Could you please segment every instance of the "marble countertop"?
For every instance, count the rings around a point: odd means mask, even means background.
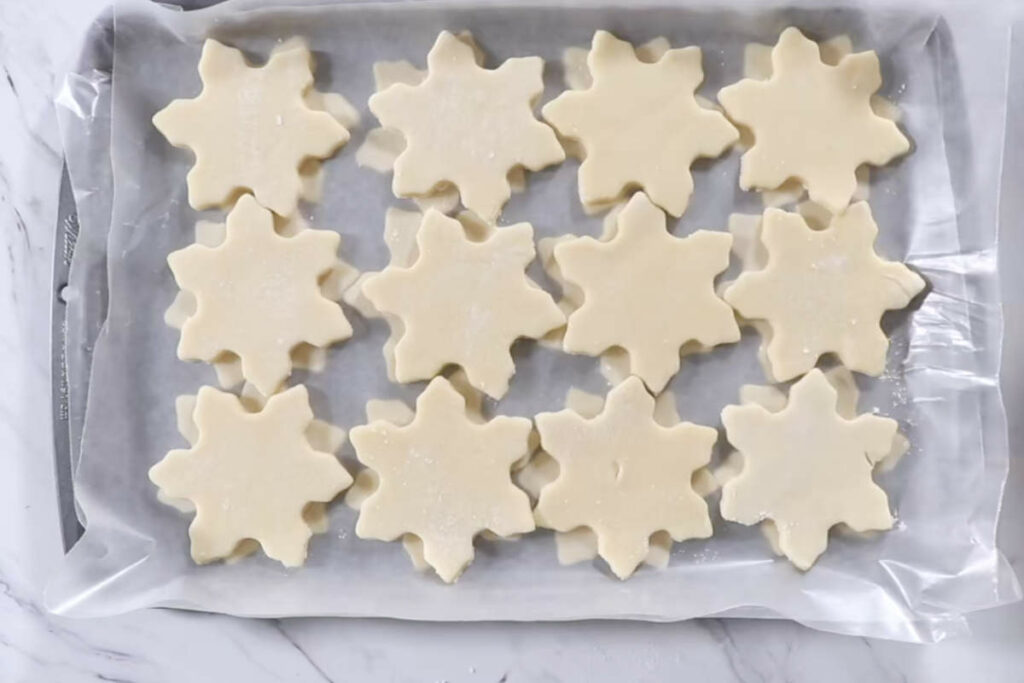
[[[71,620],[50,616],[40,604],[40,589],[61,555],[51,452],[49,365],[49,295],[52,242],[61,159],[52,96],[86,26],[109,0],[0,0],[0,261],[0,373],[8,390],[0,392],[0,678],[4,682],[155,681],[401,681],[674,680],[687,677],[703,681],[953,682],[962,680],[1019,681],[1024,673],[1024,603],[979,613],[969,619],[975,635],[926,647],[823,634],[784,621],[708,620],[672,624],[589,622],[562,624],[442,624],[350,619],[247,620],[155,609],[104,620]],[[1024,283],[1019,269],[1008,269],[1005,287],[1017,300],[1006,305],[1007,335],[1003,385],[1011,424],[1011,449],[1024,452],[1024,426],[1016,417],[1024,412],[1024,362],[1016,352],[1024,348]],[[1014,461],[1006,491],[1000,544],[1016,568],[1024,550],[1024,467]],[[1003,254],[1024,251],[1024,230],[1002,235]],[[1024,208],[1019,191],[1004,201],[1004,212]],[[1024,143],[1024,120],[1010,132],[1012,142]],[[1024,99],[1024,87],[1010,88],[1016,99]]]

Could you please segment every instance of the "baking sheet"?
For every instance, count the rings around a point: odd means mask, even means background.
[[[555,619],[624,617],[665,620],[707,615],[782,616],[830,630],[913,640],[933,640],[963,629],[962,612],[1016,598],[1017,588],[994,547],[994,528],[1006,463],[1005,425],[996,381],[1001,326],[995,265],[995,191],[977,170],[991,153],[971,126],[1000,108],[999,66],[969,94],[958,69],[963,48],[939,14],[905,9],[733,10],[709,7],[492,4],[472,7],[457,3],[374,4],[239,12],[240,2],[186,15],[137,2],[121,2],[116,9],[111,159],[116,173],[108,240],[110,316],[96,346],[76,495],[88,529],[47,591],[48,605],[62,614],[99,615],[155,604],[249,615],[363,615],[431,619]],[[339,503],[330,508],[331,531],[312,539],[307,567],[291,572],[259,555],[234,565],[195,567],[187,555],[187,518],[158,502],[145,471],[168,450],[185,444],[175,429],[173,398],[215,381],[211,368],[176,360],[177,332],[163,325],[162,313],[176,293],[165,255],[192,242],[197,215],[187,205],[184,179],[192,156],[167,145],[148,121],[169,100],[198,93],[196,65],[202,40],[208,35],[241,47],[259,62],[277,41],[303,34],[317,54],[317,88],[341,93],[360,109],[364,122],[326,170],[324,202],[304,209],[315,226],[341,232],[343,257],[362,270],[379,269],[388,260],[381,235],[386,207],[407,205],[390,193],[390,178],[356,166],[355,151],[375,122],[364,104],[373,87],[371,64],[380,59],[407,59],[420,66],[439,29],[470,29],[488,54],[490,67],[509,57],[536,53],[546,59],[544,102],[562,90],[561,50],[588,44],[594,29],[605,28],[637,44],[663,34],[675,45],[697,44],[704,50],[705,96],[741,77],[743,46],[749,42],[774,43],[780,30],[792,23],[820,39],[849,33],[856,49],[875,49],[883,60],[884,95],[899,104],[915,151],[903,161],[873,173],[871,205],[880,227],[879,251],[889,258],[906,260],[929,280],[931,290],[916,312],[886,316],[893,339],[888,372],[878,380],[860,378],[863,410],[877,409],[900,420],[913,448],[894,471],[878,476],[898,519],[897,528],[872,541],[833,535],[829,550],[805,576],[773,557],[757,529],[722,522],[711,503],[715,537],[675,545],[667,571],[643,570],[623,584],[589,564],[559,567],[550,533],[538,532],[514,543],[478,543],[477,559],[454,588],[413,571],[400,545],[358,540],[352,532],[355,513]],[[412,401],[421,387],[389,384],[380,351],[387,328],[347,310],[356,330],[353,339],[332,350],[325,373],[295,373],[310,388],[317,416],[347,428],[362,423],[366,399],[397,397]],[[672,384],[683,418],[718,427],[720,407],[737,401],[740,384],[765,382],[756,358],[757,336],[747,333],[741,343],[688,359]],[[605,392],[596,361],[524,343],[516,346],[517,373],[509,393],[492,411],[520,415],[560,409],[569,386]],[[599,233],[600,218],[583,215],[576,193],[576,161],[529,176],[526,193],[513,196],[500,222],[531,221],[539,236]],[[697,166],[694,199],[674,232],[724,228],[729,213],[760,211],[760,198],[737,189],[738,152]],[[533,276],[552,288],[536,265]]]

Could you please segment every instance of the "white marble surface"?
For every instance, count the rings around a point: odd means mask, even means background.
[[[894,681],[1024,681],[1024,606],[1015,605],[972,616],[974,636],[924,647],[821,634],[789,623],[710,620],[675,624],[600,622],[561,624],[422,624],[377,620],[315,620],[245,621],[232,618],[152,610],[111,619],[78,621],[50,617],[40,605],[40,589],[60,555],[52,470],[49,395],[48,308],[52,241],[60,163],[57,132],[51,101],[58,77],[76,49],[82,30],[107,0],[0,0],[0,242],[0,363],[4,391],[0,393],[0,679],[3,683],[85,681],[408,681],[678,680],[686,676],[700,681]],[[1017,279],[1005,286],[1018,300],[1006,306],[1008,340],[1003,379],[1015,453],[1024,445],[1019,416],[1024,408],[1024,365],[1013,351],[1024,350],[1024,283]],[[1001,544],[1014,565],[1024,551],[1024,474],[1015,461],[1007,491]],[[1024,230],[1003,232],[1003,253],[1019,254],[1024,247]],[[1024,209],[1024,199],[1015,191],[1003,201],[1006,216]],[[1013,88],[1021,102],[1016,109],[1024,119],[1024,88]],[[1023,122],[1012,141],[1024,144]]]

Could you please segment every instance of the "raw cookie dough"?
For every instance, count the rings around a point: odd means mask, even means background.
[[[597,356],[616,346],[628,353],[630,372],[643,380],[653,392],[660,392],[680,367],[680,348],[687,342],[696,341],[704,348],[738,340],[741,336],[732,309],[714,293],[714,277],[728,268],[731,235],[701,230],[683,239],[668,233],[664,214],[642,193],[636,193],[618,216],[616,232],[603,242],[587,237],[559,241],[552,250],[561,280],[577,288],[582,295],[580,306],[569,315],[563,342],[565,351]]]
[[[240,360],[242,375],[266,396],[275,392],[291,372],[291,352],[301,343],[322,347],[350,337],[352,330],[340,306],[322,293],[321,281],[337,264],[338,234],[332,231],[305,229],[287,238],[275,232],[272,215],[249,195],[243,195],[227,217],[226,237],[220,245],[212,248],[197,243],[168,255],[168,263],[180,288],[191,293],[195,299],[195,312],[182,323],[178,354],[181,359],[213,362],[222,359],[225,352],[234,353]]]
[[[209,38],[204,44],[199,70],[204,89],[195,99],[176,99],[153,117],[153,123],[172,145],[190,149],[197,159],[188,175],[189,202],[193,208],[202,209],[226,205],[241,191],[251,191],[261,204],[282,216],[291,215],[295,210],[299,195],[309,191],[299,173],[299,166],[308,158],[323,159],[331,155],[350,138],[348,130],[329,112],[312,108],[306,99],[313,82],[311,53],[304,45],[275,51],[264,66],[250,67],[241,52]]]
[[[806,186],[811,199],[836,214],[846,209],[857,186],[856,169],[863,164],[883,165],[908,151],[911,145],[894,122],[877,115],[871,105],[871,97],[882,85],[877,55],[872,51],[847,55],[834,67],[823,62],[818,45],[804,36],[798,29],[791,27],[784,30],[772,52],[772,74],[767,80],[746,79],[720,90],[719,98],[729,118],[753,132],[754,144],[741,159],[740,187],[774,190],[795,177]]]
[[[362,292],[375,309],[401,323],[401,339],[393,346],[395,378],[402,383],[432,378],[450,363],[463,367],[471,385],[496,399],[504,395],[515,368],[509,347],[519,337],[537,338],[565,323],[565,317],[552,298],[525,275],[525,267],[535,256],[531,225],[523,223],[494,230],[481,240],[471,240],[462,224],[433,210],[427,210],[416,236],[418,255],[410,267],[391,266],[362,282]]]
[[[416,243],[416,236],[423,219],[423,213],[393,208],[389,208],[385,215],[384,239],[390,255],[389,266],[404,268],[410,267],[416,261],[418,254]],[[367,299],[363,290],[364,284],[378,274],[377,272],[364,272],[343,293],[343,300],[358,311],[365,318],[385,318],[390,328],[390,334],[383,347],[388,378],[393,382],[397,382],[394,369],[394,347],[401,336],[403,327],[401,320],[394,316],[383,314]],[[462,211],[455,217],[462,225],[468,237],[474,241],[483,241],[497,228],[482,221],[469,211]]]
[[[794,378],[813,368],[822,354],[833,353],[851,370],[877,376],[885,369],[888,340],[879,323],[884,311],[904,308],[926,285],[922,278],[903,264],[882,260],[873,249],[877,228],[867,203],[859,202],[834,218],[826,229],[812,230],[801,215],[768,208],[762,218],[761,239],[768,253],[766,268],[745,272],[724,291],[724,297],[744,319],[768,323],[759,330],[770,333],[765,349],[771,379],[781,382]]]
[[[403,427],[380,420],[351,429],[350,437],[360,461],[375,472],[377,487],[361,504],[356,529],[358,537],[390,541],[409,534],[418,537],[423,557],[444,582],[454,582],[474,557],[473,538],[486,529],[500,536],[530,532],[535,528],[527,495],[511,483],[511,466],[529,452],[530,420],[500,416],[483,423],[468,417],[465,398],[443,377],[433,379],[417,400],[415,418]]]
[[[394,129],[381,127],[369,130],[364,141],[357,151],[356,160],[359,165],[384,173],[392,172],[397,159],[405,147],[405,139],[401,132]],[[396,83],[417,86],[426,79],[428,72],[417,68],[406,60],[376,62],[373,66],[375,92],[382,92]],[[429,195],[416,196],[411,198],[423,212],[432,207],[443,213],[450,213],[459,203],[459,190],[450,183],[442,183]],[[509,171],[508,178],[513,193],[525,190],[525,171],[520,165]],[[462,31],[455,36],[473,49],[476,63],[482,67],[485,60],[484,54],[468,31]]]
[[[557,479],[559,471],[558,463],[542,449],[537,449],[529,459],[516,469],[514,479],[534,500],[538,498],[542,489]],[[578,527],[569,531],[554,533],[559,563],[565,565],[594,560],[599,556],[597,535],[588,527]],[[585,419],[595,419],[604,409],[605,397],[570,387],[565,403],[566,408],[575,412]],[[651,535],[649,551],[642,563],[660,569],[667,567],[673,539],[667,532],[660,531]],[[664,391],[655,398],[654,419],[661,427],[670,428],[681,422],[676,406],[674,395]],[[691,482],[696,493],[703,498],[718,488],[714,476],[705,466],[694,472]]]
[[[749,526],[771,519],[778,533],[779,549],[796,567],[807,571],[826,548],[829,528],[842,522],[859,531],[891,529],[893,522],[885,492],[872,481],[873,466],[891,451],[898,424],[892,419],[864,414],[850,421],[837,414],[837,393],[820,370],[815,369],[791,387],[787,406],[776,413],[755,404],[727,406],[721,414],[728,440],[742,455],[742,468],[722,488],[721,511],[723,518]]]
[[[206,386],[199,390],[193,415],[197,431],[195,443],[189,450],[172,450],[148,474],[166,498],[190,500],[197,512],[189,528],[192,558],[200,564],[230,557],[246,538],[257,541],[268,556],[291,568],[305,562],[308,541],[313,532],[303,515],[310,502],[328,503],[353,480],[333,454],[314,450],[306,434],[314,420],[305,387],[298,386],[271,397],[260,412],[248,412],[237,397]]]
[[[860,393],[853,375],[849,369],[841,365],[836,365],[822,372],[837,393],[836,411],[840,417],[851,421],[857,417]],[[758,385],[742,385],[739,391],[741,405],[756,404],[773,413],[783,410],[786,406],[788,399],[784,389],[778,386]],[[734,451],[726,456],[707,481],[710,485],[707,494],[718,489],[739,472],[742,466],[742,458],[738,452]],[[893,440],[892,447],[886,455],[875,463],[874,473],[883,473],[892,470],[909,450],[910,444],[906,437],[897,430]],[[761,527],[770,526],[767,521]]]
[[[559,477],[541,490],[535,513],[538,525],[565,532],[586,525],[598,535],[598,552],[620,579],[628,578],[649,553],[649,539],[654,532],[667,531],[675,541],[710,537],[712,529],[706,503],[692,488],[692,474],[709,462],[718,431],[686,422],[666,429],[654,419],[655,401],[638,378],[632,377],[611,390],[601,414],[589,420],[572,410],[539,414],[535,419],[543,448],[559,465]]]
[[[327,422],[314,419],[306,429],[305,436],[313,450],[332,454],[336,454],[345,442],[346,434],[344,430]],[[194,448],[199,441],[199,430],[194,417],[197,400],[196,395],[180,395],[175,402],[176,420],[179,433],[185,438],[190,447]],[[314,535],[324,533],[328,530],[328,521],[325,502],[310,502],[303,508],[302,515]],[[254,412],[261,411],[267,400],[247,385],[243,389],[240,401],[245,409]],[[236,546],[234,552],[223,560],[228,563],[233,563],[260,549],[259,543],[251,539],[245,539]],[[186,513],[195,513],[195,506],[188,499],[175,499],[167,497],[162,489],[158,489],[157,497],[162,502]]]
[[[564,160],[565,154],[552,129],[534,117],[533,105],[544,89],[541,76],[543,62],[536,57],[510,59],[493,71],[478,66],[472,47],[447,31],[442,31],[428,56],[428,77],[416,86],[398,83],[370,97],[369,106],[384,127],[400,130],[406,146],[395,161],[394,194],[404,197],[431,195],[440,184],[451,183],[458,188],[464,206],[485,220],[494,222],[511,193],[508,172],[518,165],[534,171]]]
[[[738,132],[721,113],[698,105],[694,92],[703,79],[700,49],[695,47],[669,50],[653,63],[643,62],[630,43],[618,39],[606,31],[596,31],[588,58],[592,85],[584,91],[567,91],[543,107],[543,116],[563,137],[578,144],[584,153],[579,172],[579,195],[584,205],[603,204],[616,201],[638,186],[653,202],[675,217],[685,212],[693,187],[690,165],[698,158],[719,156],[738,139]]]
[[[344,292],[356,282],[360,275],[356,268],[338,258],[334,267],[320,279],[320,288],[323,296],[333,301],[341,300]],[[244,381],[240,360],[233,352],[225,352],[210,362],[214,369],[221,388],[233,388]],[[164,319],[166,324],[180,330],[187,319],[196,313],[196,300],[193,293],[179,290],[171,305],[165,310]],[[301,342],[291,350],[292,368],[312,370],[317,373],[326,366],[326,349]],[[221,245],[224,241],[226,233],[226,224],[199,220],[196,225],[196,243],[211,248]],[[286,218],[274,216],[275,231],[283,237],[290,237],[310,227],[299,213]]]
[[[745,46],[743,74],[745,78],[768,80],[772,74],[772,46],[756,43],[751,43]],[[774,190],[764,190],[760,194],[765,207],[779,207],[798,202],[805,193],[803,185],[796,179],[790,179]],[[824,63],[834,67],[845,57],[853,52],[852,39],[846,35],[838,35],[819,44],[821,58]],[[891,101],[876,94],[871,97],[870,102],[872,109],[878,116],[897,122],[901,119],[901,112]],[[870,192],[870,166],[862,165],[856,169],[857,187],[852,196],[854,201],[867,200]],[[740,131],[740,142],[745,148],[754,145],[750,130],[743,127]]]

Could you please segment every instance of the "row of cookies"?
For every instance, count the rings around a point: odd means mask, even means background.
[[[858,202],[825,227],[811,228],[803,215],[774,209],[732,228],[740,235],[702,230],[680,239],[667,231],[665,215],[639,192],[607,221],[608,228],[601,238],[563,236],[540,244],[545,266],[565,292],[561,307],[524,272],[536,254],[529,223],[495,229],[466,215],[457,220],[430,209],[424,214],[392,209],[386,218],[392,261],[383,271],[359,275],[336,260],[337,233],[307,229],[286,236],[275,230],[273,216],[249,195],[241,197],[223,225],[201,224],[201,241],[171,254],[168,260],[182,291],[167,317],[181,330],[179,357],[215,363],[226,387],[245,379],[267,397],[282,388],[297,358],[308,368],[313,351],[349,337],[352,329],[336,299],[343,297],[366,317],[384,317],[393,329],[384,351],[392,381],[406,383],[431,379],[449,365],[461,366],[473,387],[496,399],[505,395],[515,367],[510,348],[517,338],[546,338],[570,353],[612,357],[621,376],[637,375],[657,394],[679,370],[681,357],[740,339],[737,317],[763,334],[762,358],[769,379],[782,383],[808,372],[825,354],[833,354],[849,369],[875,376],[884,370],[889,342],[879,323],[884,312],[905,307],[924,287],[923,279],[904,265],[880,259],[873,247],[877,229],[866,203]],[[716,277],[728,268],[731,248],[742,251],[745,268],[734,282],[716,286]]]
[[[361,539],[400,540],[418,568],[432,567],[444,582],[454,582],[473,559],[476,536],[512,540],[539,527],[555,530],[559,561],[565,564],[600,555],[618,578],[629,578],[641,563],[664,567],[673,542],[711,537],[713,527],[705,497],[720,486],[722,519],[749,525],[760,524],[777,552],[802,569],[809,569],[826,548],[830,529],[840,523],[856,532],[890,529],[893,521],[884,491],[871,480],[874,468],[902,452],[895,420],[856,412],[856,392],[849,376],[812,370],[786,393],[770,387],[743,387],[741,404],[727,406],[721,414],[727,437],[737,453],[712,473],[708,469],[718,430],[681,421],[666,393],[656,399],[635,376],[613,387],[606,398],[571,392],[565,411],[538,414],[534,421],[519,417],[484,417],[477,394],[456,379],[435,378],[419,396],[414,411],[399,402],[371,401],[367,406],[367,423],[350,431],[354,449],[364,468],[354,481],[334,454],[344,440],[343,430],[313,418],[305,388],[299,385],[272,396],[260,408],[235,395],[208,387],[178,401],[179,428],[191,447],[172,451],[149,472],[164,502],[196,515],[189,530],[194,561],[238,560],[259,548],[288,567],[304,564],[311,534],[327,530],[326,504],[347,488],[346,503],[360,512],[354,531]]]
[[[899,111],[875,94],[882,84],[879,63],[874,51],[852,53],[845,37],[817,45],[793,27],[783,31],[776,46],[748,45],[744,79],[719,91],[720,108],[694,93],[704,79],[699,47],[671,49],[663,38],[637,48],[605,31],[596,32],[590,51],[566,51],[567,90],[542,108],[543,123],[533,109],[543,91],[542,62],[538,57],[512,58],[495,69],[483,68],[484,55],[468,33],[442,32],[428,55],[426,72],[405,61],[376,63],[374,73],[378,89],[368,106],[383,126],[370,132],[356,159],[378,170],[394,170],[394,194],[451,209],[453,192],[466,208],[487,222],[495,222],[514,188],[523,187],[523,169],[534,171],[564,161],[567,151],[580,158],[579,193],[583,206],[599,211],[620,202],[636,189],[644,190],[653,203],[677,218],[686,210],[693,187],[690,167],[697,158],[719,156],[736,142],[745,147],[739,180],[741,188],[786,194],[794,184],[804,186],[811,200],[838,215],[857,194],[858,169],[885,164],[910,150],[910,143],[894,121]],[[173,145],[192,150],[197,160],[188,176],[189,202],[195,209],[222,208],[245,190],[280,217],[293,216],[297,201],[318,196],[320,163],[349,139],[348,129],[359,116],[341,96],[314,90],[311,54],[300,41],[287,41],[274,50],[265,66],[251,67],[241,52],[211,39],[205,42],[198,70],[204,86],[197,98],[176,101],[154,116],[154,124]]]

